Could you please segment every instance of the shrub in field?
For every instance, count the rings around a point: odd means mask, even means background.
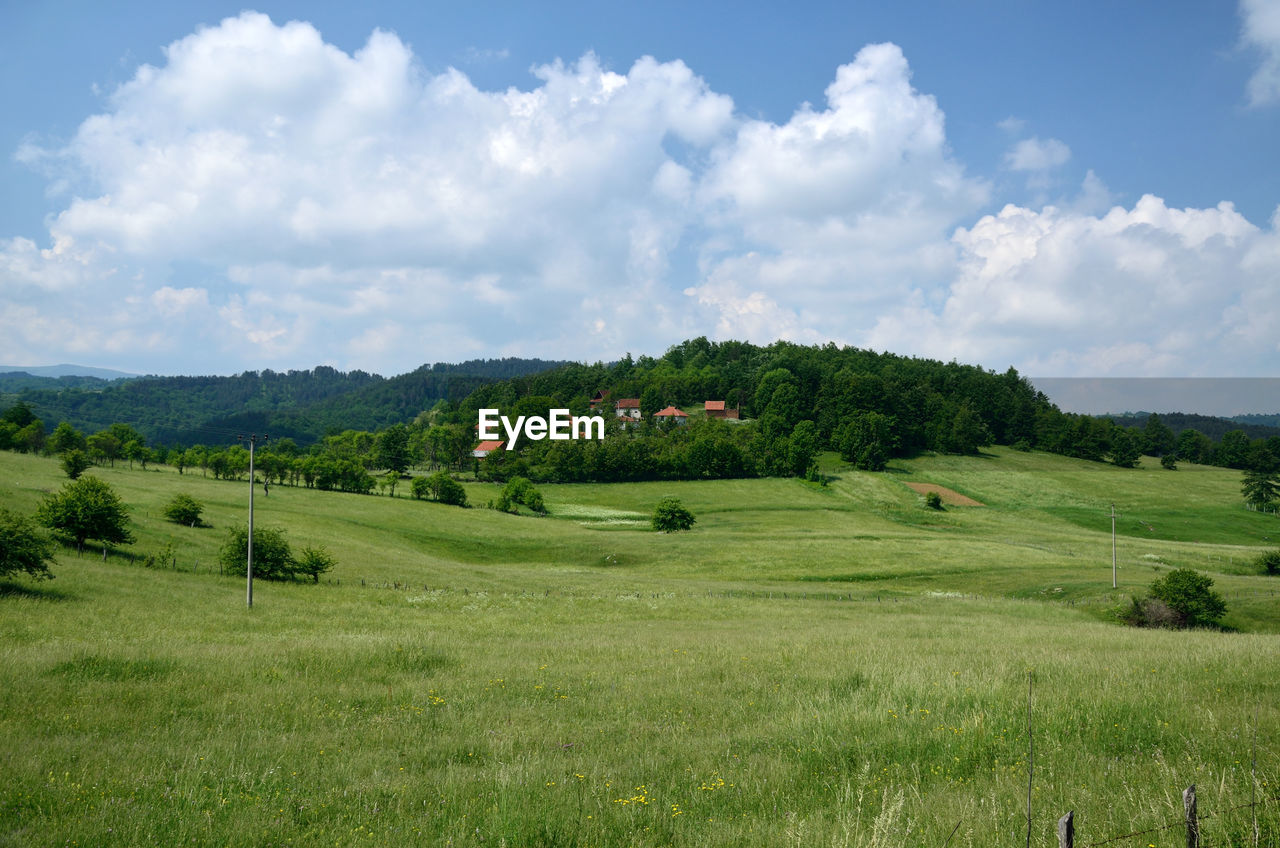
[[[336,564],[334,557],[322,546],[312,547],[308,546],[302,548],[301,554],[296,560],[296,573],[311,576],[314,582],[318,583],[320,575],[331,570]]]
[[[654,530],[669,533],[689,529],[697,522],[694,516],[676,497],[666,497],[661,500],[655,508],[651,523]]]
[[[1179,568],[1171,571],[1151,584],[1149,592],[1151,598],[1161,602],[1177,617],[1176,626],[1189,627],[1216,626],[1226,611],[1225,602],[1221,595],[1211,589],[1214,580],[1191,569]]]
[[[37,520],[57,533],[74,540],[79,551],[86,539],[95,539],[107,544],[129,544],[135,540],[127,526],[128,514],[124,505],[108,484],[93,476],[83,476],[65,485],[61,491],[47,496],[37,512]]]
[[[253,537],[253,575],[258,578],[274,580],[290,580],[296,574],[297,566],[283,530],[271,527],[255,527]],[[248,532],[246,524],[231,528],[219,554],[219,560],[226,569],[233,572],[246,567],[248,544]]]
[[[518,476],[510,479],[504,487],[495,504],[495,508],[507,512],[516,513],[519,504],[523,504],[533,511],[542,514],[546,512],[546,507],[542,495],[527,478]]]
[[[1272,575],[1280,575],[1280,549],[1263,552],[1257,559],[1256,563],[1265,574]]]
[[[442,503],[459,506],[467,506],[467,497],[464,487],[444,471],[438,471],[429,477],[415,477],[412,483],[412,496],[418,499],[429,498]]]
[[[178,494],[173,497],[163,509],[163,514],[167,519],[176,523],[192,527],[200,526],[202,522],[200,517],[204,506],[198,501],[186,494]]]
[[[938,510],[942,510],[942,502],[940,494],[935,491],[926,492],[925,499],[926,506],[931,509]]]
[[[27,517],[0,508],[0,578],[16,573],[25,573],[37,579],[49,579],[53,577],[48,568],[48,564],[53,562],[53,544],[40,530],[34,521]]]
[[[91,462],[84,450],[74,448],[67,451],[62,455],[61,466],[68,479],[75,480],[86,470],[91,466]]]

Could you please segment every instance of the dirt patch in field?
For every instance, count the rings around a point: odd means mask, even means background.
[[[938,493],[943,503],[947,505],[962,506],[984,506],[985,504],[943,486],[931,483],[917,483],[909,482],[904,485],[921,494],[932,492]]]

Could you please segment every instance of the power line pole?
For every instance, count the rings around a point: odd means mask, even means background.
[[[1111,509],[1111,589],[1120,588],[1116,586],[1116,505],[1112,502]],[[250,461],[253,456],[250,452]]]
[[[253,604],[253,535],[254,513],[254,490],[255,482],[254,459],[255,444],[257,439],[256,434],[250,434],[247,438],[249,446],[249,480],[250,484],[247,543],[247,606],[251,608]],[[263,439],[264,443],[269,439],[268,435],[264,434]],[[244,437],[238,436],[238,440],[245,441]]]

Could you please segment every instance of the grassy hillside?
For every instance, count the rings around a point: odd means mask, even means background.
[[[1280,634],[1279,582],[1250,573],[1249,559],[1280,536],[1280,521],[1239,508],[1238,473],[1203,467],[1118,469],[1036,453],[997,450],[979,458],[921,457],[879,474],[855,473],[828,456],[829,487],[781,479],[542,487],[552,516],[542,519],[412,501],[278,488],[256,498],[257,522],[286,527],[293,544],[324,543],[341,563],[320,586],[257,583],[253,610],[244,609],[244,576],[220,576],[213,561],[226,528],[244,517],[248,486],[162,470],[95,469],[132,507],[137,543],[123,553],[61,553],[51,584],[11,582],[0,596],[0,734],[0,844],[791,845],[943,845],[973,845],[1022,844],[1025,835],[1027,671],[1035,671],[1034,844],[1050,844],[1055,818],[1073,808],[1084,844],[1179,820],[1181,787],[1198,783],[1209,844],[1248,844],[1250,788],[1250,739],[1257,716],[1259,797],[1276,796]],[[1228,597],[1232,633],[1137,631],[1112,624],[1109,610],[1170,566],[1206,570]],[[0,506],[27,511],[64,481],[54,460],[0,453]],[[693,532],[666,536],[645,529],[647,514],[662,495],[677,494],[699,517]],[[164,503],[179,491],[203,501],[211,528],[178,528],[159,517]],[[937,483],[985,504],[933,512],[906,483]],[[1263,844],[1280,840],[1280,807],[1271,799],[1258,808]],[[1111,593],[1110,502],[1119,512],[1120,593]],[[142,558],[173,544],[180,570],[145,568]],[[1142,845],[1182,845],[1177,828],[1144,836]],[[471,502],[483,504],[498,487],[468,483]]]

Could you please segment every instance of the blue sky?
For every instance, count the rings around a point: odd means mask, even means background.
[[[0,362],[30,365],[64,361],[150,373],[217,373],[326,364],[396,374],[425,362],[508,355],[596,359],[660,351],[687,336],[844,343],[1054,376],[1274,376],[1280,363],[1280,155],[1280,2],[1239,3],[985,3],[697,4],[256,4],[4,4],[0,53]]]

